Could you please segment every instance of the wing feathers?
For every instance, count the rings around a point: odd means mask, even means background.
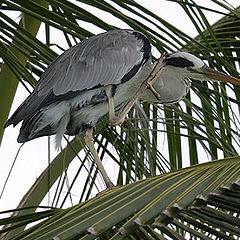
[[[52,89],[56,95],[64,94],[68,91],[72,91],[89,89],[99,85],[105,86],[109,84],[119,84],[124,75],[130,71],[134,66],[140,64],[145,56],[147,59],[150,55],[151,48],[149,46],[148,53],[143,52],[144,44],[151,46],[149,42],[146,42],[146,38],[141,34],[137,37],[132,33],[136,33],[135,31],[125,30],[114,30],[87,39],[79,44],[68,50],[58,58],[58,61],[55,60],[46,71],[43,77],[44,81],[42,79],[37,87],[40,95],[45,95],[47,90]]]
[[[35,115],[41,108],[55,102],[70,99],[74,97],[84,90],[104,86],[111,84],[115,85],[129,80],[135,75],[151,55],[151,47],[149,42],[145,36],[138,32],[131,30],[113,30],[102,34],[97,35],[85,40],[73,47],[69,49],[51,63],[41,77],[32,94],[28,97],[7,122],[5,127],[11,124],[15,125],[22,120],[27,120],[23,123],[29,123],[28,119]],[[45,129],[42,134],[45,133]]]

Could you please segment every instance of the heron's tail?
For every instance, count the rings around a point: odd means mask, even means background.
[[[45,136],[49,136],[55,134],[55,132],[53,128],[49,125],[47,125],[43,127],[39,128],[42,124],[43,117],[43,113],[39,111],[38,112],[23,120],[19,135],[17,140],[19,143],[23,143],[39,137]]]
[[[19,136],[18,137],[18,142],[22,143],[42,136],[49,136],[55,134],[56,134],[55,143],[56,150],[61,148],[61,141],[63,136],[66,131],[67,126],[69,122],[70,117],[70,113],[68,111],[66,112],[61,112],[56,113],[55,109],[49,108],[51,109],[43,109],[37,112],[24,120],[21,127]]]

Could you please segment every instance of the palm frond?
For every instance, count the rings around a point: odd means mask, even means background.
[[[112,190],[85,202],[64,210],[52,210],[32,215],[3,219],[2,223],[18,222],[22,223],[23,219],[28,222],[32,219],[34,221],[51,215],[51,217],[19,234],[12,239],[23,239],[27,240],[34,239],[95,239],[98,237],[105,239],[122,239],[127,236],[135,238],[141,232],[149,229],[161,239],[164,235],[172,237],[172,235],[183,236],[188,234],[205,239],[210,239],[210,237],[219,237],[222,239],[232,239],[230,235],[240,236],[238,215],[239,213],[239,203],[238,199],[240,191],[239,178],[240,170],[239,157],[219,160],[190,167],[132,183]],[[145,239],[144,235],[136,238],[138,239]],[[7,227],[2,232],[8,231]],[[204,234],[209,233],[208,237]],[[18,223],[15,228],[19,227]]]
[[[174,184],[181,186],[187,202],[177,201],[178,206],[171,201],[162,206],[162,192],[158,192],[158,187],[163,190],[161,183],[153,184],[158,179],[165,179],[169,183],[166,177],[173,176],[176,172],[165,174],[171,170],[181,169],[188,158],[190,166],[203,161],[202,153],[214,160],[222,156],[229,157],[239,154],[239,87],[228,84],[208,84],[193,82],[191,91],[185,100],[175,105],[163,106],[140,103],[129,113],[127,121],[120,127],[109,128],[106,120],[99,123],[95,141],[102,159],[109,159],[109,164],[115,163],[118,186],[146,178],[143,182],[136,182],[116,190],[98,199],[88,200],[96,189],[100,191],[101,187],[97,180],[98,173],[91,162],[88,174],[83,175],[83,167],[89,157],[88,153],[69,182],[68,179],[68,170],[84,146],[78,139],[73,140],[53,161],[38,179],[19,204],[19,208],[30,208],[25,211],[26,219],[21,219],[21,210],[19,218],[22,222],[17,229],[15,224],[3,231],[11,230],[6,237],[33,236],[37,232],[38,236],[50,229],[48,236],[55,237],[51,229],[52,224],[61,224],[57,222],[51,222],[57,216],[65,222],[68,215],[72,219],[87,206],[100,201],[99,206],[106,206],[101,201],[111,195],[117,198],[117,193],[127,198],[127,193],[137,194],[137,190],[144,191],[143,185],[152,186],[152,194],[160,194],[154,199],[149,195],[141,194],[138,199],[149,197],[153,201],[126,215],[111,215],[111,220],[117,217],[117,221],[111,221],[106,212],[98,222],[89,216],[91,220],[85,228],[77,224],[74,231],[67,229],[66,233],[93,239],[96,235],[84,233],[88,228],[92,227],[100,230],[97,236],[116,239],[124,237],[117,230],[127,231],[131,239],[149,239],[149,236],[156,239],[165,239],[164,234],[173,239],[182,239],[185,233],[204,239],[209,239],[206,233],[220,238],[231,239],[232,235],[239,236],[236,214],[235,196],[239,194],[238,183],[230,184],[236,178],[237,160],[228,160],[234,162],[233,166],[209,163],[207,170],[199,166],[199,172],[191,170],[183,170],[186,174],[178,172],[180,177]],[[48,64],[65,49],[93,34],[85,24],[92,24],[99,32],[119,27],[111,22],[106,17],[100,18],[96,16],[90,7],[111,15],[129,27],[141,31],[148,37],[155,48],[160,52],[167,51],[186,50],[200,57],[211,66],[237,77],[239,69],[239,30],[240,8],[233,9],[226,1],[211,1],[222,9],[217,11],[187,0],[171,0],[172,4],[180,5],[198,32],[198,36],[193,38],[138,3],[132,0],[116,1],[80,1],[73,2],[62,0],[37,1],[31,0],[3,0],[0,7],[2,11],[0,15],[1,32],[0,55],[4,62],[0,76],[0,137],[3,133],[2,127],[6,119],[19,81],[27,87],[33,86]],[[45,217],[53,216],[43,223],[38,224],[21,234],[29,219],[41,219],[37,215],[31,216],[51,187],[58,182],[58,186],[53,199],[53,205],[62,207],[71,196],[72,188],[85,176],[83,189],[79,193],[80,197],[79,201],[89,200],[70,209],[46,213]],[[224,16],[212,26],[205,15],[206,10]],[[35,37],[41,21],[45,28],[45,44]],[[8,10],[21,13],[21,20],[19,24],[8,17]],[[53,28],[62,34],[61,44],[53,42],[51,36]],[[215,195],[204,191],[205,173]],[[165,185],[165,196],[182,196],[179,188],[168,193]],[[68,182],[67,194],[63,200],[59,200],[65,182]],[[201,205],[201,209],[197,207],[190,208],[193,201]],[[219,217],[219,222],[213,220],[213,214]],[[163,142],[167,144],[167,149],[162,150]],[[117,211],[111,204],[108,210]],[[226,204],[227,200],[233,204],[232,208]],[[212,207],[220,207],[224,210],[218,211]],[[226,225],[222,226],[220,222],[223,218]],[[229,185],[227,187],[220,187],[220,183]],[[110,221],[104,229],[105,220]],[[164,175],[153,178],[148,178],[160,174]],[[223,228],[225,232],[221,233],[218,228]],[[197,192],[202,195],[197,198]],[[11,217],[6,223],[11,223]]]

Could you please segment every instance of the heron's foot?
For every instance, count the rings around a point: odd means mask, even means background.
[[[152,72],[149,76],[147,80],[146,79],[147,89],[148,87],[159,101],[161,98],[161,97],[158,91],[157,92],[153,86],[153,84],[157,81],[161,74],[164,69],[164,67],[162,67],[162,63],[164,59],[165,55],[165,53],[163,53],[159,59]]]
[[[158,90],[157,92],[153,86],[153,85],[152,81],[148,81],[148,83],[147,81],[148,87],[157,99],[160,100],[161,98],[161,96],[158,92]]]
[[[115,189],[121,186],[116,186],[112,183],[111,182],[111,186],[106,186],[108,187],[104,190],[96,194],[96,196],[100,196],[104,194],[113,189]]]
[[[114,126],[112,127],[122,124],[125,120],[125,115],[121,115],[121,113],[119,116],[115,116],[111,118],[110,122],[111,126]]]
[[[106,190],[110,190],[116,187],[111,181],[110,181],[106,183],[106,188],[107,186]]]

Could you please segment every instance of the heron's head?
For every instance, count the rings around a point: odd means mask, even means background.
[[[207,66],[202,60],[191,54],[186,52],[175,52],[177,53],[168,54],[164,60],[164,65],[167,66],[171,66],[172,68],[176,68],[176,70],[180,73],[178,74],[182,74],[184,78],[189,78],[197,80],[206,81],[212,80],[213,81],[218,81],[229,82],[235,84],[240,85],[240,79],[230,76],[222,72],[213,69]]]

